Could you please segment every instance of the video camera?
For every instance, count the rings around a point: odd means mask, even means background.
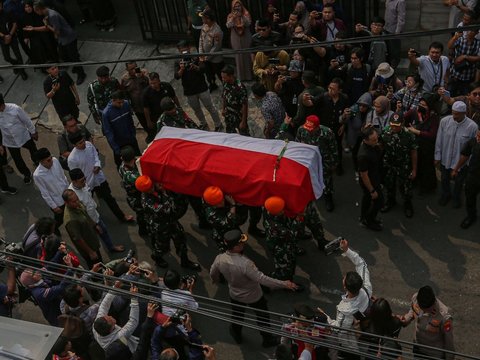
[[[171,320],[172,324],[180,324],[186,320],[187,318],[187,314],[185,310],[179,309],[170,317],[170,322]]]
[[[344,238],[340,236],[333,240],[327,243],[324,247],[324,251],[327,256],[341,251],[340,244],[341,240],[344,240]]]
[[[23,251],[22,244],[20,243],[7,243],[4,238],[0,238],[0,246],[5,246],[3,251],[8,252],[17,255],[23,255]],[[4,262],[6,259],[8,255],[6,254],[0,254],[0,274],[4,269],[5,267]]]

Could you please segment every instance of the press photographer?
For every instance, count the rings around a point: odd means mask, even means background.
[[[193,289],[195,284],[196,276],[192,275],[181,277],[179,273],[172,269],[170,269],[165,272],[164,279],[164,284],[168,289],[163,290],[161,296],[162,301],[163,301],[189,308],[193,310],[198,309],[199,303],[192,297]],[[172,316],[176,313],[177,309],[171,306],[163,305],[163,313],[168,316]]]

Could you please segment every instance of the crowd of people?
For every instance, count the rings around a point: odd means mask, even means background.
[[[343,278],[343,295],[334,318],[305,304],[295,305],[296,320],[281,330],[294,333],[302,331],[318,341],[333,333],[343,349],[335,354],[327,347],[282,338],[280,343],[268,330],[269,319],[262,287],[302,291],[306,286],[293,281],[297,256],[305,253],[296,240],[313,237],[322,251],[327,243],[316,203],[310,202],[302,213],[291,217],[285,214],[285,201],[279,196],[269,197],[262,208],[242,205],[216,185],[206,188],[201,198],[172,192],[140,173],[136,161],[141,153],[134,118],[141,124],[148,144],[164,126],[250,135],[248,90],[244,82],[254,81],[249,88],[261,112],[264,140],[281,139],[317,146],[322,157],[325,210],[335,211],[334,177],[344,175],[343,153],[351,153],[356,180],[362,192],[360,225],[378,232],[383,228],[378,212],[386,213],[396,205],[397,192],[401,195],[405,217],[414,217],[414,187],[422,194],[435,192],[437,185],[436,167],[441,171],[439,205],[460,208],[464,190],[467,215],[460,225],[466,229],[477,220],[476,198],[480,190],[480,69],[478,30],[458,31],[447,41],[448,55],[440,42],[431,43],[426,56],[410,48],[405,55],[416,70],[401,80],[394,71],[401,57],[399,40],[373,39],[383,34],[403,32],[405,20],[405,1],[387,0],[385,17],[373,17],[368,27],[348,21],[337,1],[298,1],[290,14],[279,14],[274,0],[267,0],[264,19],[253,19],[241,0],[234,0],[225,22],[233,49],[258,47],[258,52],[236,54],[234,66],[226,64],[222,55],[224,33],[215,13],[205,0],[187,0],[190,39],[178,43],[179,58],[175,63],[172,76],[181,82],[184,95],[196,119],[185,111],[170,82],[161,81],[159,74],[127,61],[122,79],[115,79],[106,65],[96,69],[97,78],[89,84],[86,98],[93,120],[100,125],[109,146],[133,216],[122,211],[109,186],[118,180],[106,178],[91,132],[78,121],[80,96],[71,75],[54,65],[48,66],[43,91],[52,102],[65,130],[58,136],[58,148],[37,148],[38,132],[29,117],[19,106],[0,99],[0,128],[2,136],[0,178],[0,192],[15,195],[18,190],[7,183],[7,149],[25,184],[35,183],[53,216],[40,219],[26,231],[22,244],[23,254],[39,260],[16,270],[7,259],[8,284],[0,287],[0,315],[9,315],[15,290],[15,277],[39,307],[48,323],[66,329],[53,349],[58,358],[73,359],[107,358],[144,359],[151,353],[151,359],[215,359],[215,350],[203,343],[189,313],[179,313],[175,305],[195,312],[200,306],[192,294],[195,278],[183,279],[164,258],[173,242],[182,268],[197,271],[202,267],[190,259],[184,229],[180,221],[191,204],[201,230],[209,230],[219,252],[209,271],[214,283],[227,283],[232,307],[231,337],[238,344],[242,343],[242,321],[247,306],[255,310],[265,348],[277,345],[277,359],[354,358],[363,345],[372,354],[401,358],[401,344],[395,340],[401,328],[416,320],[415,354],[450,359],[454,356],[437,349],[454,351],[452,321],[449,310],[426,285],[412,297],[412,308],[405,316],[393,316],[387,299],[375,298],[366,262],[341,239],[337,247],[356,267]],[[8,0],[0,13],[3,57],[12,64],[22,64],[18,44],[30,44],[29,60],[38,63],[79,60],[75,32],[63,13],[42,0],[24,1],[21,7],[32,24],[22,27],[21,19],[7,9],[22,2]],[[137,223],[139,235],[151,245],[151,258],[157,267],[167,269],[160,279],[153,264],[135,259],[132,254],[104,265],[100,250],[102,243],[109,253],[123,253],[126,248],[113,242],[93,195],[102,200],[121,223]],[[242,253],[249,235],[266,241],[275,270],[270,276],[264,274]],[[68,278],[82,275],[80,263],[92,270],[82,274],[83,281],[93,276],[105,282],[104,292],[74,284]],[[461,6],[451,0],[448,4],[463,14],[461,25],[477,24],[473,1]],[[138,282],[149,285],[149,293],[162,299],[163,305],[138,299]],[[353,47],[343,42],[321,47],[317,42],[346,39],[350,37],[365,37],[365,41]],[[38,49],[22,38],[18,30],[38,32]],[[22,158],[21,148],[28,149],[35,168],[33,173]],[[82,66],[72,68],[79,85],[87,78]],[[312,44],[290,52],[281,49],[286,44]],[[74,248],[70,249],[60,237],[62,224]],[[218,91],[222,103],[218,110],[211,99]],[[120,295],[115,289],[126,289],[130,281],[130,296]],[[365,333],[359,338],[348,329],[360,329]],[[214,126],[208,123],[202,106],[208,111]],[[60,281],[51,274],[60,272],[66,276]],[[18,59],[9,61],[10,46]],[[248,219],[248,235],[240,231]],[[27,77],[25,70],[17,70],[24,81]],[[379,340],[376,335],[392,338]],[[439,349],[422,348],[425,344]]]

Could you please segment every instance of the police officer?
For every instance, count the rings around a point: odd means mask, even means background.
[[[100,66],[96,71],[97,79],[89,84],[87,92],[87,100],[90,111],[96,123],[101,124],[103,111],[111,99],[114,92],[120,89],[120,85],[117,79],[111,76],[109,68],[106,66]]]
[[[413,348],[414,354],[425,355],[429,358],[454,360],[454,355],[420,346],[425,345],[451,351],[455,351],[453,337],[453,331],[452,318],[449,312],[449,308],[436,298],[432,288],[429,286],[424,286],[412,297],[411,310],[402,318],[402,322],[406,326],[416,319],[415,341],[418,345]]]
[[[273,254],[274,268],[274,272],[270,275],[274,278],[282,280],[289,280],[293,281],[293,277],[295,272],[297,250],[296,233],[298,232],[299,222],[295,219],[287,217],[284,212],[285,202],[281,197],[276,196],[272,196],[265,201],[264,206],[263,222],[266,233],[266,242]],[[297,284],[298,288],[297,291],[305,290],[303,285]]]
[[[186,241],[183,227],[178,220],[186,211],[185,203],[178,204],[178,197],[174,194],[162,188],[160,184],[156,183],[154,184],[149,176],[143,175],[136,179],[135,183],[136,189],[142,192],[141,202],[144,210],[153,249],[153,253],[151,257],[159,267],[168,268],[168,263],[163,259],[163,255],[170,251],[170,240],[174,242],[177,254],[181,260],[181,266],[187,268],[194,270],[200,270],[200,265],[188,259]]]
[[[406,130],[403,124],[403,115],[396,113],[390,117],[389,124],[382,133],[380,138],[384,148],[383,164],[385,173],[384,182],[387,198],[386,203],[380,212],[388,212],[396,203],[396,188],[397,182],[400,193],[404,200],[404,212],[406,217],[411,218],[413,215],[412,197],[413,187],[412,181],[415,179],[417,171],[417,150],[418,146],[414,135]]]
[[[141,193],[135,186],[135,181],[140,175],[139,171],[136,164],[136,152],[134,148],[128,145],[121,150],[121,154],[122,162],[118,170],[122,180],[122,184],[127,194],[127,202],[130,207],[136,214],[136,219],[139,229],[138,231],[140,236],[145,236],[149,234],[145,217],[145,212],[142,206],[141,199]]]
[[[306,118],[305,124],[297,130],[296,142],[299,142],[311,145],[318,146],[322,157],[323,177],[325,188],[323,192],[323,196],[325,200],[326,210],[330,212],[334,210],[333,195],[333,173],[338,163],[338,153],[336,140],[333,131],[329,128],[320,124],[319,116],[311,115]]]

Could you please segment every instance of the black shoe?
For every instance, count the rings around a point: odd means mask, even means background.
[[[466,229],[470,227],[476,220],[476,217],[467,216],[462,222],[460,226],[462,227],[460,228]]]
[[[242,337],[241,333],[236,333],[232,326],[233,325],[230,325],[229,330],[229,332],[232,337],[237,344],[241,344],[243,340]]]
[[[85,73],[82,73],[77,75],[76,85],[81,85],[85,80],[87,76]]]
[[[326,209],[328,212],[332,212],[334,210],[334,206],[333,199],[331,196],[327,196],[326,198],[325,196],[325,205]]]
[[[269,337],[264,337],[262,343],[262,347],[267,348],[271,347],[276,346],[279,344],[279,341],[277,337],[271,336],[267,336]]]
[[[405,201],[404,208],[404,213],[407,218],[412,218],[414,213],[413,206],[411,202],[412,201]]]
[[[181,261],[181,267],[187,268],[195,271],[199,271],[201,270],[201,266],[199,264],[192,261],[187,258]]]
[[[451,195],[449,194],[447,195],[442,195],[440,199],[439,200],[439,205],[442,206],[446,206],[450,200],[451,199]]]
[[[24,81],[28,79],[28,77],[27,73],[23,70],[21,72],[20,70],[20,75],[22,79],[23,81],[24,79]]]
[[[312,233],[306,230],[305,229],[304,233],[299,236],[298,235],[298,240],[310,240],[312,237]]]
[[[28,185],[29,183],[30,185],[32,181],[31,176],[31,175],[27,176],[24,176],[23,182]]]
[[[252,227],[249,227],[248,229],[248,233],[256,237],[263,238],[266,236],[265,231],[260,229],[256,226]]]
[[[6,194],[15,195],[17,193],[17,189],[14,187],[8,186],[4,188],[1,188],[1,192]]]
[[[153,259],[156,264],[156,265],[162,268],[168,268],[168,263],[164,260],[162,256],[158,255],[151,254],[152,261]]]
[[[380,231],[384,228],[383,227],[382,225],[378,223],[373,221],[371,222],[369,222],[363,219],[362,224],[363,225],[369,229],[375,231]]]
[[[305,255],[306,251],[305,249],[301,247],[297,247],[296,251],[296,255],[299,256]]]
[[[391,210],[396,204],[396,202],[394,201],[387,201],[383,207],[381,208],[380,212],[385,213]]]

